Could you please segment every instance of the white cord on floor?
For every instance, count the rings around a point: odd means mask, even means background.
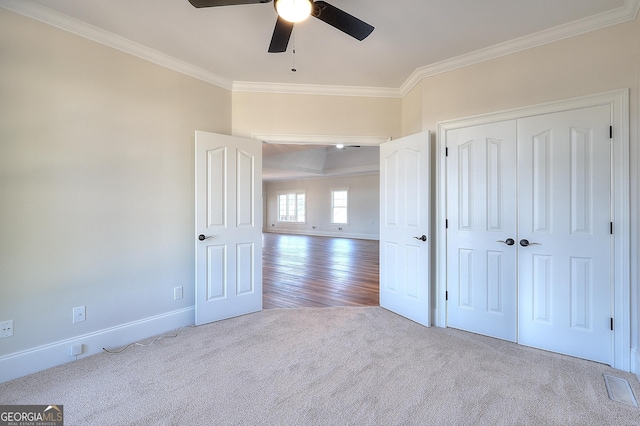
[[[125,346],[119,350],[111,350],[104,348],[102,350],[110,354],[117,354],[121,353],[127,349],[132,346],[136,346],[147,347],[152,345],[158,341],[165,338],[173,338],[177,337],[180,331],[185,328],[190,327],[188,328],[195,327],[195,325],[190,325],[184,326],[176,330],[174,334],[170,334],[161,336],[155,339],[151,342],[147,344],[143,344],[138,342],[132,343]]]

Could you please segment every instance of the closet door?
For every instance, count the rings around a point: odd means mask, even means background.
[[[448,218],[447,239],[447,322],[448,326],[511,341],[516,341],[516,229],[516,120],[505,121],[447,131],[447,214]]]
[[[613,334],[610,329],[612,284],[610,263],[612,238],[610,234],[611,206],[610,113],[609,105],[526,118],[518,120],[518,220],[519,342],[526,345],[611,364]]]

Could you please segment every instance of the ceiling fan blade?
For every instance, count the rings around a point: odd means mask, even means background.
[[[374,29],[374,27],[359,19],[323,1],[315,1],[314,4],[312,15],[326,23],[361,41],[365,39]]]
[[[237,5],[246,4],[250,4],[267,3],[272,1],[270,0],[188,0],[192,5],[197,8],[213,7],[222,6]]]
[[[285,20],[278,16],[268,51],[270,53],[279,53],[286,52],[289,40],[293,30],[294,23]]]

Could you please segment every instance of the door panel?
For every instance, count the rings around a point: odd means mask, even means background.
[[[429,250],[430,242],[429,223],[430,205],[429,201],[430,179],[430,168],[429,131],[385,143],[380,145],[381,187],[380,214],[381,218],[380,243],[380,305],[385,308],[426,326],[430,326],[430,285]],[[420,239],[424,234],[426,241]]]
[[[516,341],[516,247],[505,243],[509,238],[516,239],[516,183],[515,164],[516,158],[515,121],[508,121],[452,130],[447,133],[447,145],[449,153],[447,160],[447,209],[448,215],[447,244],[447,261],[448,287],[447,322],[449,326],[511,341]]]
[[[196,131],[196,236],[203,235],[203,240],[196,238],[196,325],[262,310],[262,272],[261,219],[262,215],[261,190],[261,165],[262,147],[259,141]]]
[[[523,344],[596,361],[610,363],[612,351],[612,334],[610,330],[611,306],[611,238],[609,226],[611,219],[610,203],[611,172],[609,128],[610,122],[610,106],[602,106],[522,119],[518,120],[519,239],[526,239],[532,244],[527,246],[518,245],[519,293],[519,341]]]

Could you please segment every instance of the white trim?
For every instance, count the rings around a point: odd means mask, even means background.
[[[339,227],[345,226],[348,227],[350,223],[350,213],[351,209],[350,202],[350,186],[343,187],[338,187],[330,188],[330,220],[329,224],[332,226]],[[347,192],[347,206],[346,204],[347,217],[346,222],[336,222],[332,219],[334,219],[334,210],[335,206],[333,205],[334,201],[334,192]]]
[[[357,168],[351,168],[347,169],[340,169],[340,172],[333,173],[325,172],[321,175],[310,175],[306,174],[297,176],[285,177],[278,177],[277,179],[273,179],[263,176],[263,181],[269,182],[280,181],[278,182],[289,181],[295,181],[318,180],[329,179],[339,177],[369,176],[379,176],[379,170],[354,170]]]
[[[154,316],[60,341],[0,357],[0,383],[40,371],[103,352],[103,348],[112,348],[119,347],[189,325],[194,324],[194,306]],[[77,356],[70,355],[70,347],[75,344],[82,344],[83,352]]]
[[[267,228],[262,231],[265,233],[284,234],[293,235],[303,235],[310,236],[331,237],[340,238],[357,239],[379,241],[379,236],[374,234],[353,233],[340,231],[336,232],[329,231],[305,230],[301,230],[299,231],[291,229],[273,228]],[[330,225],[336,228],[341,225]]]
[[[280,134],[258,133],[253,133],[252,138],[268,143],[277,144],[298,144],[321,145],[333,145],[337,144],[354,145],[377,146],[382,143],[390,141],[391,137],[381,136],[352,136],[330,135],[313,135],[291,134]]]
[[[640,381],[640,350],[639,352],[637,348],[632,348],[631,353],[631,372],[634,372]]]
[[[371,97],[382,98],[401,98],[403,95],[399,89],[379,87],[349,86],[316,85],[306,84],[292,84],[276,83],[254,82],[246,82],[234,81],[232,90],[235,92],[240,92],[290,94],[315,95],[346,96]]]
[[[133,55],[148,61],[231,91],[289,94],[300,94],[397,98],[403,98],[421,79],[506,55],[558,41],[635,19],[640,9],[640,0],[625,0],[624,6],[589,17],[452,58],[416,69],[399,88],[347,86],[337,86],[233,81],[160,52],[37,4],[19,0],[0,0],[1,7]]]
[[[447,217],[446,168],[445,150],[446,146],[446,134],[450,130],[482,124],[527,117],[601,105],[609,105],[611,109],[613,128],[613,191],[614,249],[614,352],[612,358],[612,366],[617,369],[631,371],[632,354],[636,350],[631,348],[631,324],[630,239],[631,235],[630,219],[629,118],[629,89],[624,89],[559,101],[447,121],[438,123],[438,142],[436,146],[436,175],[440,181],[437,187],[436,238],[436,278],[434,320],[436,326],[446,327],[446,306],[445,295],[447,279],[446,270],[446,238],[445,221]],[[640,367],[634,359],[635,368]]]
[[[277,215],[276,219],[276,223],[281,224],[281,226],[294,225],[306,225],[307,222],[306,217],[307,206],[306,187],[305,189],[279,190],[276,193]],[[281,220],[280,215],[280,198],[283,194],[287,197],[286,204],[286,208],[288,213],[289,201],[289,195],[294,194],[296,198],[295,203],[296,208],[295,215],[296,219],[298,219],[298,213],[297,209],[298,205],[298,195],[304,195],[304,199],[305,221],[300,221],[297,220],[293,221],[285,220]]]

